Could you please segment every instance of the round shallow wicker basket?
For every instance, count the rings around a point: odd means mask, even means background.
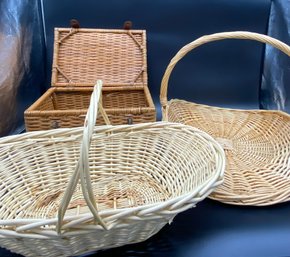
[[[101,88],[101,81],[95,87],[84,128],[67,128],[27,133],[0,139],[0,246],[25,256],[37,257],[42,256],[74,256],[95,251],[143,241],[156,233],[179,213],[192,207],[209,195],[216,186],[221,184],[225,165],[224,151],[214,139],[200,130],[181,124],[162,122],[133,125],[106,126],[94,127]],[[99,104],[99,108],[106,121],[105,113]]]
[[[216,139],[223,147],[225,151],[227,160],[224,183],[216,189],[210,198],[226,203],[240,205],[268,205],[290,200],[290,116],[284,112],[278,111],[252,110],[239,110],[220,108],[197,104],[181,100],[175,99],[167,102],[167,91],[169,78],[174,67],[187,53],[201,45],[213,41],[225,39],[250,39],[269,44],[279,49],[290,56],[290,46],[268,36],[249,32],[225,32],[204,36],[190,43],[179,50],[168,66],[162,79],[161,92],[160,96],[163,110],[163,114],[164,120],[168,120],[172,122],[178,122],[196,127],[208,133]]]

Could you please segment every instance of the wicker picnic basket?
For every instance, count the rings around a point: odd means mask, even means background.
[[[166,70],[162,80],[160,97],[163,110],[164,120],[168,120],[172,122],[178,122],[196,127],[208,133],[216,139],[223,147],[225,151],[227,160],[224,183],[218,187],[210,197],[225,203],[240,205],[268,205],[290,200],[290,116],[286,113],[280,111],[258,110],[238,110],[213,107],[176,99],[171,100],[167,103],[167,91],[169,78],[174,67],[187,53],[201,45],[213,41],[225,39],[250,39],[270,44],[290,56],[290,47],[282,42],[268,36],[249,32],[225,32],[204,36],[192,42],[180,49],[171,61]]]
[[[30,132],[0,139],[0,246],[25,256],[37,257],[42,256],[74,256],[94,251],[142,241],[157,233],[164,225],[172,221],[177,214],[190,208],[203,199],[217,186],[221,184],[225,165],[225,157],[223,149],[214,139],[204,132],[183,124],[162,122],[112,126],[94,126],[97,116],[97,110],[101,89],[101,83],[99,80],[93,93],[84,128],[63,128],[44,131]],[[108,119],[102,106],[99,104],[100,111],[108,124]]]
[[[148,122],[152,122],[156,121],[156,111],[148,88],[147,69],[146,30],[134,30],[129,27],[122,29],[92,29],[78,28],[78,26],[70,28],[55,28],[53,62],[51,83],[52,87],[24,112],[25,122],[27,131],[34,131],[68,127],[77,127],[83,125],[85,116],[89,105],[89,100],[96,80],[100,79],[104,81],[103,94],[103,105],[112,124],[115,125]],[[98,125],[105,124],[104,119],[100,116],[97,122]]]

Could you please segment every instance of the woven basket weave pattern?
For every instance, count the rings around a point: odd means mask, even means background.
[[[162,104],[164,120],[168,120],[172,122],[178,122],[196,127],[212,135],[223,147],[226,153],[227,161],[224,183],[216,189],[210,197],[225,203],[241,205],[266,205],[273,204],[290,200],[290,116],[284,112],[274,111],[250,110],[251,111],[220,108],[202,105],[175,99],[167,102],[167,90],[169,78],[172,71],[175,66],[187,53],[201,45],[213,41],[225,39],[250,39],[270,44],[290,56],[290,47],[284,43],[265,35],[248,32],[225,32],[204,36],[192,42],[180,49],[171,61],[166,70],[162,80],[160,99]]]
[[[50,89],[43,98],[38,100],[32,108],[29,108],[26,112],[25,118],[26,128],[29,131],[45,130],[55,128],[60,128],[79,127],[83,125],[86,112],[89,105],[89,99],[92,92],[92,88],[83,88],[79,90]],[[107,88],[103,90],[102,102],[111,122],[112,125],[124,124],[128,124],[128,120],[131,119],[133,123],[141,123],[150,122],[156,118],[154,108],[148,108],[149,104],[143,89],[127,90],[117,90]],[[101,115],[100,116],[97,121],[96,125],[103,125],[105,123]]]
[[[141,241],[144,241],[158,232],[168,222],[164,222],[164,219],[156,220],[153,225],[150,221],[140,219],[138,223],[132,224],[127,229],[123,227],[117,228],[114,229],[114,238],[110,238],[110,244],[108,244],[108,238],[106,232],[102,231],[88,233],[71,236],[65,238],[51,239],[47,240],[34,238],[18,238],[0,239],[1,246],[10,249],[13,244],[13,252],[22,254],[27,257],[38,257],[42,256],[57,257],[78,256],[82,254],[88,253],[88,249],[92,249],[97,250],[96,243],[96,238],[99,247],[103,250],[108,248],[112,248],[124,245],[129,241],[132,243],[137,243]],[[50,251],[45,254],[44,251]]]
[[[207,134],[197,129],[180,124],[161,122],[132,125],[93,127],[97,116],[97,104],[107,123],[107,116],[102,106],[98,103],[101,93],[101,84],[96,84],[86,117],[84,128],[74,128],[42,131],[23,134],[0,139],[0,179],[2,183],[0,189],[0,245],[18,253],[33,257],[73,256],[89,252],[143,241],[156,233],[179,213],[193,207],[211,193],[215,187],[221,184],[225,165],[225,158],[223,150],[217,142]]]
[[[210,197],[214,199],[233,204],[238,204],[242,203],[252,205],[252,204],[259,205],[271,204],[290,200],[290,164],[289,160],[290,156],[290,119],[287,115],[277,112],[267,112],[239,111],[216,108],[180,101],[171,100],[168,111],[169,115],[169,120],[173,122],[179,122],[196,127],[208,133],[216,139],[224,148],[227,158],[227,172],[225,173],[224,184],[218,187]],[[209,124],[215,124],[210,127]]]
[[[55,72],[52,78],[53,85],[69,84],[74,83],[81,85],[93,85],[97,79],[102,79],[105,85],[109,84],[116,85],[131,85],[136,84],[147,85],[146,48],[146,40],[144,31],[128,32],[127,33],[123,30],[105,30],[83,29],[75,30],[73,34],[70,29],[56,29],[55,34],[55,54],[53,72]]]
[[[83,109],[87,109],[89,106],[90,97],[92,92],[92,88],[91,91],[81,91],[83,92],[75,91],[70,92],[64,91],[56,91],[53,93],[51,98],[47,98],[36,110],[60,110]],[[148,104],[144,95],[143,91],[139,90],[127,90],[125,91],[103,91],[103,95],[102,99],[104,108],[108,109],[127,108],[138,108],[147,107]]]
[[[25,112],[25,123],[27,131],[34,131],[58,128],[65,128],[82,126],[83,124],[94,82],[98,79],[103,79],[105,86],[103,93],[103,104],[108,114],[112,124],[116,125],[120,124],[143,123],[156,121],[156,111],[148,88],[147,73],[147,65],[146,34],[144,30],[121,30],[81,29],[75,29],[55,28],[55,34],[53,64],[52,75],[52,84],[54,87],[50,89],[29,108]],[[100,125],[105,124],[101,117],[96,124]]]
[[[27,131],[32,131],[47,130],[57,128],[61,128],[80,127],[84,123],[85,111],[83,111],[76,114],[66,114],[64,117],[63,114],[59,115],[54,114],[41,116],[35,117],[26,117],[26,122],[30,123],[26,127]],[[148,113],[136,114],[127,113],[122,112],[122,114],[107,111],[110,120],[112,125],[124,124],[128,124],[132,120],[134,124],[150,122],[155,119],[155,115],[149,112]],[[104,125],[105,123],[101,115],[97,120],[96,125]],[[37,122],[40,118],[41,122]]]

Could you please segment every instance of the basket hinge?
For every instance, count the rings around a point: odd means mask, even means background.
[[[69,33],[62,37],[62,38],[58,40],[58,43],[61,44],[65,39],[78,32],[79,27],[80,29],[80,24],[78,20],[74,19],[71,19],[70,22],[71,29]]]
[[[138,41],[131,32],[130,30],[132,29],[132,25],[133,26],[131,21],[125,21],[123,27],[124,30],[127,30],[127,33],[139,47],[142,52],[144,48],[143,45],[138,42]]]
[[[70,23],[71,28],[79,29],[80,28],[80,24],[78,20],[74,19],[72,19],[71,18]]]
[[[133,25],[132,22],[133,21],[128,21],[130,20],[126,21],[125,21],[123,25],[123,29],[127,30],[131,30]]]

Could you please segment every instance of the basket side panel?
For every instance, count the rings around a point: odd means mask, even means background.
[[[64,110],[62,111],[69,110],[86,110],[89,106],[90,99],[92,92],[92,90],[88,91],[81,91],[83,92],[77,91],[66,92],[60,91],[61,92],[56,92],[56,96],[57,110]]]
[[[132,108],[141,108],[148,107],[148,106],[144,92],[140,90],[129,90],[127,91],[104,91],[103,94],[103,104],[104,108],[125,108],[123,109]]]
[[[124,245],[136,243],[144,241],[158,232],[168,221],[164,219],[155,219],[157,220],[143,221],[141,220],[123,228],[115,228],[108,231],[100,230],[96,230],[93,232],[84,234],[79,232],[79,235],[67,236],[64,238],[58,237],[54,237],[46,239],[18,238],[0,238],[0,246],[5,248],[13,252],[29,257],[56,257],[79,256],[79,255],[101,250],[112,248]]]
[[[54,103],[55,103],[53,98],[55,97],[53,96],[51,97],[49,97],[45,99],[41,103],[38,107],[38,110],[44,110],[42,111],[49,110],[54,110],[55,108]]]
[[[50,114],[52,115],[43,115],[38,112],[36,112],[25,117],[26,131],[33,131],[46,130],[58,128],[62,128],[81,127],[84,125],[84,121],[86,112],[84,109],[83,113],[75,114],[68,115],[65,110],[61,115]],[[141,123],[152,122],[156,121],[156,115],[154,109],[143,113],[139,113],[133,114],[124,112],[118,113],[107,112],[110,121],[112,125],[126,124],[131,123]],[[106,125],[102,117],[99,117],[97,120],[96,125]]]
[[[111,90],[104,90],[102,96],[103,104],[104,108],[109,109],[125,109],[123,110],[134,108],[142,108],[151,107],[148,103],[147,97],[143,89],[137,90],[118,90],[115,89]],[[56,94],[55,100],[56,104],[55,105],[57,110],[69,110],[73,109],[77,110],[82,109],[86,109],[88,108],[92,90],[84,91],[80,91],[76,90],[72,91],[61,91],[57,90],[55,94]]]
[[[61,115],[49,114],[45,113],[45,116],[41,113],[37,112],[32,113],[28,116],[25,116],[26,131],[32,131],[47,130],[52,129],[61,128],[80,127],[84,125],[85,113],[81,114],[75,114],[67,115],[67,112],[63,111]]]

